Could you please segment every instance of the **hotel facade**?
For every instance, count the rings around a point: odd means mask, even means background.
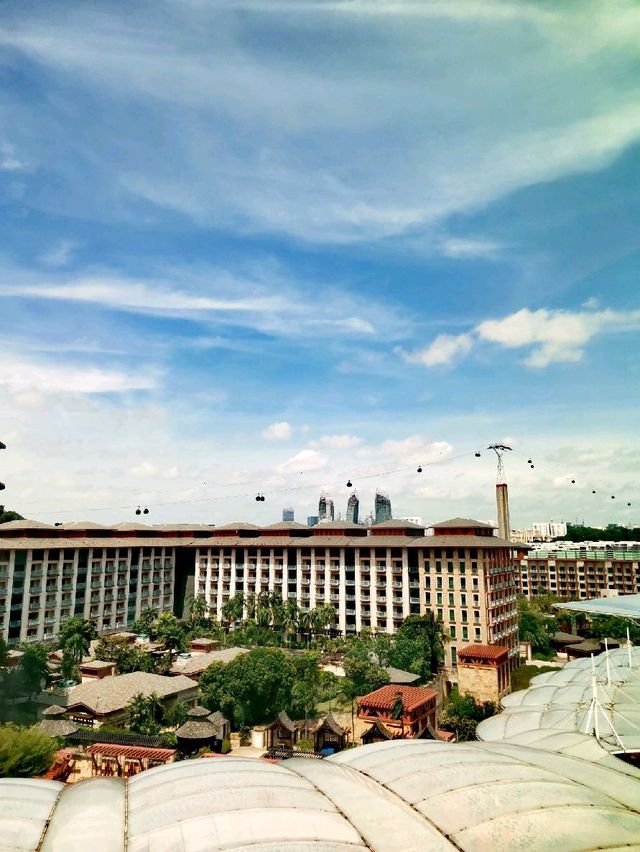
[[[110,527],[78,522],[55,527],[31,521],[14,521],[0,526],[0,632],[9,643],[54,639],[64,618],[74,615],[95,619],[100,633],[125,629],[149,606],[183,615],[186,601],[195,596],[204,597],[212,617],[222,620],[224,604],[239,592],[248,595],[268,592],[295,599],[303,610],[330,604],[337,610],[336,629],[343,634],[371,631],[394,633],[407,616],[433,611],[448,635],[445,666],[456,667],[458,649],[472,642],[507,646],[512,664],[517,665],[518,645],[515,577],[519,567],[514,545],[495,536],[493,527],[472,520],[457,518],[432,526],[426,536],[424,527],[405,521],[389,520],[369,528],[339,520],[311,528],[287,521],[262,528],[247,524],[212,526],[123,524]]]

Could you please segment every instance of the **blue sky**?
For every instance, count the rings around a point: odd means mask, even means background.
[[[351,478],[367,511],[377,486],[389,492],[395,513],[435,520],[455,514],[494,519],[494,459],[473,454],[496,440],[512,442],[508,468],[514,525],[558,518],[639,523],[638,450],[640,200],[640,8],[633,2],[548,3],[411,0],[270,0],[49,3],[6,0],[0,6],[0,434],[9,447],[1,458],[4,503],[41,520],[129,520],[137,503],[150,505],[149,521],[275,521],[290,503],[304,520],[324,487],[343,511]]]

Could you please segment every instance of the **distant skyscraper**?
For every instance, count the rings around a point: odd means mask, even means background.
[[[332,499],[323,493],[320,498],[318,515],[320,523],[334,520],[334,504]]]
[[[294,508],[286,508],[282,510],[282,522],[294,522]]]
[[[359,498],[355,492],[348,497],[346,518],[347,522],[355,523],[359,523]]]
[[[377,490],[375,500],[375,523],[379,523],[392,519],[392,514],[391,505],[389,496]]]
[[[319,521],[319,517],[317,516],[308,516],[307,519],[307,526],[310,527],[317,525]]]

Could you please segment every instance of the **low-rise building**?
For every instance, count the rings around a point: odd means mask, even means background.
[[[478,702],[491,702],[498,704],[501,698],[511,691],[511,672],[509,662],[509,649],[501,646],[476,644],[467,646],[461,649],[458,656],[458,689],[461,694],[471,694]]]
[[[189,678],[183,676],[171,677],[141,672],[134,672],[84,683],[71,688],[67,693],[66,714],[68,719],[88,727],[99,727],[104,724],[117,725],[126,721],[128,714],[128,706],[136,695],[140,694],[147,698],[152,695],[157,695],[166,711],[172,709],[178,701],[182,701],[189,707],[195,706],[197,699],[197,684]]]
[[[435,731],[436,721],[436,707],[438,696],[437,690],[429,687],[419,687],[396,684],[389,684],[357,699],[358,718],[375,726],[381,725],[395,737],[408,738],[416,738],[425,734],[429,728]]]

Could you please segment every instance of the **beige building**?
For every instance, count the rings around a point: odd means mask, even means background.
[[[74,615],[95,619],[100,632],[112,632],[130,626],[146,606],[183,615],[185,603],[193,595],[204,597],[212,616],[222,620],[224,604],[239,591],[246,595],[270,592],[294,599],[303,610],[330,604],[336,608],[338,632],[346,634],[362,630],[394,633],[406,617],[433,611],[449,637],[445,664],[455,668],[458,648],[471,642],[507,645],[514,663],[517,658],[517,626],[515,572],[518,563],[513,544],[497,537],[492,526],[468,519],[455,518],[428,528],[403,520],[389,520],[369,528],[339,520],[312,527],[285,521],[265,527],[246,524],[231,524],[215,528],[206,526],[122,524],[109,527],[79,522],[54,527],[29,520],[0,524],[0,632],[9,642],[54,639],[64,618]]]
[[[461,695],[470,694],[477,700],[481,702],[492,702],[499,706],[500,699],[511,691],[511,671],[508,648],[494,645],[473,644],[462,648],[459,653],[457,670],[458,682],[458,689]]]
[[[605,596],[613,590],[621,594],[636,594],[640,589],[640,544],[633,542],[628,543],[620,542],[584,544],[563,542],[530,551],[520,562],[520,569],[516,575],[518,591],[530,598],[541,592],[549,592],[562,598],[583,599]]]

